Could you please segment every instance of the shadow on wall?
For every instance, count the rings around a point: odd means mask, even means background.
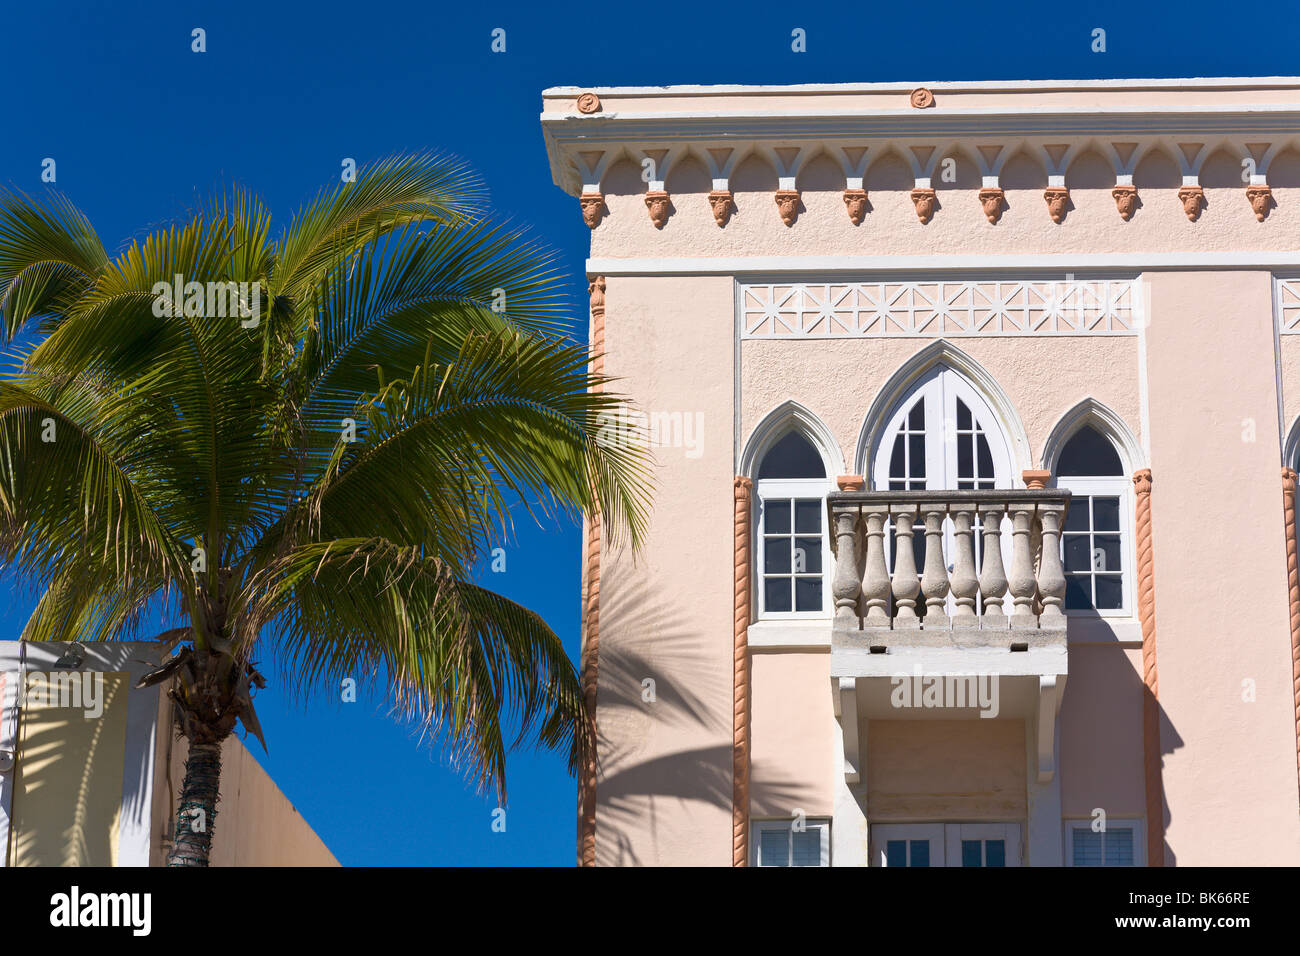
[[[95,714],[79,701],[69,707],[70,697],[48,673],[34,672],[27,674],[29,700],[22,712],[8,863],[13,866],[116,866],[124,775],[140,775],[142,768],[125,768],[127,678],[125,674],[77,673],[60,677],[102,681]]]
[[[1174,727],[1166,711],[1156,701],[1157,719],[1161,743],[1160,750],[1160,764],[1163,772],[1165,755],[1172,753],[1183,746],[1184,742]],[[1172,817],[1167,796],[1164,790],[1162,773],[1161,802],[1163,817],[1162,833],[1167,834]],[[1177,866],[1176,855],[1166,840],[1163,847],[1165,867]],[[1144,705],[1152,693],[1144,684],[1142,690],[1144,697]]]
[[[1155,703],[1160,739],[1159,761],[1162,771],[1165,757],[1185,745],[1166,711],[1152,696],[1143,679],[1140,658],[1131,666],[1125,653],[1125,665],[1105,672],[1106,693],[1113,702],[1136,702],[1136,719],[1124,725],[1133,727],[1139,742],[1137,765],[1124,767],[1125,774],[1136,774],[1145,800],[1146,761],[1144,719],[1146,708]],[[1071,694],[1081,692],[1067,682],[1061,719],[1071,721],[1083,720],[1090,725],[1083,749],[1098,748],[1091,754],[1078,754],[1072,747],[1073,735],[1063,734],[1061,760],[1064,787],[1068,782],[1071,790],[1083,789],[1087,795],[1087,802],[1106,812],[1109,818],[1128,816],[1124,810],[1115,806],[1117,802],[1127,804],[1128,800],[1107,795],[1104,790],[1092,790],[1093,780],[1067,780],[1070,766],[1079,766],[1078,757],[1084,757],[1083,764],[1113,764],[1114,758],[1109,735],[1094,733],[1086,711],[1075,714],[1070,710]],[[1162,777],[1160,800],[1162,811],[1162,833],[1167,833],[1172,817],[1164,790]],[[1073,670],[1073,653],[1095,654],[1108,652],[1097,645],[1083,645],[1080,649],[1071,648]],[[1165,867],[1177,865],[1174,852],[1166,840],[1163,847]],[[1144,802],[1142,816],[1150,822]],[[1102,618],[1090,618],[1091,622],[1105,623]]]
[[[729,820],[733,794],[732,747],[733,742],[731,633],[703,632],[685,610],[690,602],[649,588],[647,569],[622,561],[618,588],[601,589],[598,721],[601,763],[597,787],[596,864],[602,866],[689,864],[696,861],[647,859],[646,847],[664,845],[658,806],[665,801],[670,808],[663,819],[680,820],[684,801],[724,810]],[[719,675],[719,648],[727,648],[725,674]],[[792,780],[788,786],[791,801],[800,790]],[[768,781],[764,790],[770,794],[781,785]],[[677,740],[689,746],[669,750]]]

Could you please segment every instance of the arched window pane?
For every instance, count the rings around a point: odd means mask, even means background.
[[[1113,444],[1095,429],[1088,425],[1077,431],[1067,442],[1058,459],[1057,476],[1122,476],[1124,472],[1122,464]]]
[[[758,479],[826,478],[825,467],[821,457],[809,441],[796,431],[791,431],[774,444],[764,456],[758,475]]]

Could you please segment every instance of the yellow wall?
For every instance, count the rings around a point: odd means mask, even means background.
[[[1022,720],[976,719],[955,721],[937,720],[894,721],[874,720],[868,722],[868,817],[873,823],[916,820],[943,821],[1013,821],[1027,818],[1025,726]]]
[[[338,861],[240,740],[233,735],[223,742],[221,783],[210,862],[211,866],[339,866]],[[177,737],[171,727],[170,702],[164,698],[160,707],[160,752],[156,788],[152,866],[165,864],[167,849],[162,842],[163,831],[178,805],[188,747],[186,739]]]
[[[22,711],[8,862],[10,866],[113,866],[117,863],[119,816],[122,800],[128,688],[126,673],[88,673],[78,674],[28,673],[26,681],[27,701]],[[56,706],[71,701],[52,690],[50,678],[102,678],[102,716],[88,717],[83,707]]]

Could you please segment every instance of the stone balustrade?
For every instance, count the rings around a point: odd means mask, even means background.
[[[875,647],[903,643],[922,645],[1040,645],[1064,639],[1066,581],[1060,553],[1060,534],[1071,496],[1068,491],[1053,489],[1016,490],[858,491],[834,492],[827,497],[835,565],[831,586],[834,603],[834,645]],[[892,527],[896,543],[892,574],[888,564],[888,531]],[[977,535],[983,560],[977,568]]]

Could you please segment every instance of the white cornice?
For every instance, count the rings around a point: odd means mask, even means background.
[[[1300,89],[1300,77],[1263,78],[935,83],[927,87],[940,96],[936,107],[916,110],[894,95],[913,87],[902,83],[778,86],[701,86],[596,88],[602,111],[587,116],[576,109],[577,87],[545,90],[546,110],[540,118],[554,182],[571,193],[599,187],[603,170],[623,156],[640,161],[648,151],[666,150],[665,164],[691,151],[708,160],[707,151],[731,148],[734,159],[787,147],[797,148],[803,158],[860,146],[879,156],[883,144],[932,147],[974,141],[1011,148],[1062,141],[1111,151],[1117,137],[1139,145],[1137,156],[1157,144],[1178,159],[1178,144],[1193,143],[1206,147],[1200,159],[1215,147],[1231,143],[1236,151],[1249,156],[1251,143],[1267,143],[1268,155],[1259,157],[1261,178],[1266,174],[1268,158],[1286,146],[1300,143],[1300,102],[1286,92]],[[1086,92],[1085,104],[1062,102],[1059,93]],[[1200,161],[1188,156],[1184,176],[1197,174]],[[1229,102],[1205,102],[1205,95],[1216,92],[1229,95]],[[797,176],[799,159],[781,176]],[[990,93],[1007,93],[990,104]],[[963,90],[976,98],[964,102]],[[1146,90],[1154,97],[1133,96]],[[1133,170],[1117,168],[1117,176]]]
[[[923,86],[935,91],[953,92],[974,91],[982,92],[1011,91],[1058,92],[1076,90],[1119,89],[1131,91],[1172,89],[1204,91],[1250,89],[1285,89],[1300,88],[1300,76],[1275,76],[1268,77],[1125,78],[1113,79],[1058,80],[932,81],[778,85],[744,84],[593,87],[567,86],[548,88],[541,93],[545,97],[575,96],[583,92],[593,92],[603,96],[670,96],[754,94],[758,95],[841,94],[907,91]]]
[[[1104,270],[1130,275],[1149,270],[1229,269],[1290,269],[1300,267],[1300,249],[1283,252],[1183,252],[1155,253],[994,255],[982,256],[924,255],[910,256],[787,256],[643,258],[588,258],[585,269],[589,275],[622,276],[659,275],[740,275],[755,276],[828,275],[847,272],[862,273],[910,274],[917,272],[941,272],[1031,270],[1054,271],[1062,274]]]

